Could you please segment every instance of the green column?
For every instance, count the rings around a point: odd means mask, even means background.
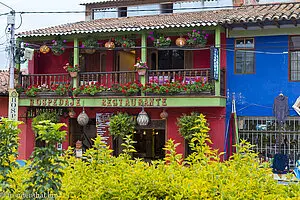
[[[221,58],[220,56],[221,48],[220,50],[221,44],[221,30],[220,26],[217,26],[215,30],[215,47],[219,48],[219,54],[218,71],[218,80],[215,81],[215,94],[216,96],[220,96],[220,62]]]
[[[74,52],[73,65],[76,66],[74,65],[79,64],[79,49],[78,38],[74,38]],[[78,78],[76,77],[74,78],[72,78],[73,84],[73,88],[77,88],[78,84]]]
[[[145,32],[143,32],[141,36],[141,61],[143,62],[147,62],[147,33]],[[146,84],[146,80],[145,75],[141,75],[140,78],[141,84],[145,85]],[[144,94],[141,95],[144,96]]]

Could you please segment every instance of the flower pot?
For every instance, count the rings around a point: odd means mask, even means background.
[[[197,48],[201,48],[205,47],[205,44],[195,44],[194,47]]]
[[[53,55],[58,56],[62,55],[64,51],[60,51],[52,50]]]
[[[146,73],[146,69],[138,69],[137,71],[139,75],[145,75]]]
[[[70,76],[73,78],[77,77],[78,72],[69,72]]]
[[[96,49],[84,49],[83,48],[82,53],[90,54],[94,54],[96,51]]]

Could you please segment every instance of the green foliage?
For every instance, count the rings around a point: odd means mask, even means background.
[[[188,36],[187,40],[187,44],[192,45],[200,45],[205,46],[206,42],[207,44],[207,39],[209,35],[204,31],[200,31],[194,30],[192,32],[187,34]]]
[[[58,56],[64,53],[65,49],[65,46],[66,40],[63,40],[59,37],[55,38],[57,39],[52,40],[52,43],[51,50],[53,53],[53,54]]]
[[[99,41],[91,36],[87,37],[84,41],[83,39],[82,45],[82,48],[94,48],[99,46],[98,42]]]
[[[41,91],[40,90],[37,86],[30,86],[25,90],[25,94],[30,97],[34,97],[38,94],[36,93]]]
[[[34,126],[38,133],[37,139],[45,141],[46,145],[45,147],[36,147],[33,153],[32,158],[33,158],[32,163],[28,166],[29,170],[33,172],[32,176],[24,182],[27,184],[26,192],[25,193],[29,195],[34,193],[41,194],[50,194],[54,195],[59,193],[61,186],[61,178],[63,175],[63,169],[66,162],[61,156],[62,152],[61,150],[57,150],[56,146],[58,143],[62,143],[65,138],[66,132],[59,130],[66,125],[62,123],[53,123],[49,121],[42,121],[37,125]]]
[[[198,132],[200,130],[194,127],[198,127],[199,124],[201,124],[201,120],[204,120],[204,116],[202,114],[200,118],[199,115],[200,114],[193,112],[192,111],[191,115],[187,115],[185,114],[179,118],[177,120],[177,124],[179,128],[179,132],[186,140],[190,141],[192,138],[194,133]],[[208,126],[208,124],[205,125]]]
[[[172,164],[177,163],[177,164],[181,164],[182,160],[183,162],[182,155],[183,154],[177,154],[176,151],[176,147],[180,145],[180,143],[176,143],[175,145],[174,140],[171,139],[167,141],[164,149],[166,151],[166,155],[164,161],[165,159],[166,163]]]
[[[130,39],[126,37],[119,37],[115,38],[115,40],[116,44],[124,48],[128,48],[136,46],[135,45],[135,44],[134,40]]]
[[[120,145],[124,147],[123,152],[126,154],[130,155],[135,152],[136,152],[136,151],[133,145],[138,142],[134,141],[133,141],[132,137],[134,136],[132,135],[124,135],[126,136],[122,139],[124,139],[124,143],[123,143]]]
[[[155,47],[166,47],[170,46],[170,45],[172,41],[170,37],[166,37],[162,34],[160,34],[156,32],[150,32],[148,38],[150,38],[152,40]]]
[[[68,84],[58,84],[60,85],[56,85],[52,87],[52,90],[56,92],[56,94],[63,96],[64,95],[68,94],[68,93],[70,90],[71,86]]]
[[[13,192],[14,190],[11,183],[14,179],[11,175],[12,169],[19,166],[16,162],[16,158],[18,154],[18,134],[20,133],[20,129],[18,129],[18,125],[22,123],[17,121],[9,120],[6,118],[2,118],[2,120],[0,124],[0,195],[2,191],[3,192]]]
[[[42,121],[48,120],[53,123],[57,123],[59,121],[58,116],[56,112],[49,112],[45,111],[47,112],[43,112],[38,115],[37,116],[33,118],[32,123],[32,128],[35,133],[37,133],[37,130],[36,126]]]
[[[52,183],[50,179],[59,177],[61,184],[57,198],[62,200],[73,199],[159,199],[189,200],[200,199],[228,199],[241,200],[248,199],[252,200],[261,199],[269,200],[278,199],[299,199],[300,183],[291,183],[287,185],[278,184],[273,178],[271,169],[262,167],[259,162],[257,154],[251,150],[253,146],[245,141],[241,141],[238,147],[239,153],[235,154],[227,161],[220,162],[218,153],[210,147],[210,143],[207,122],[203,115],[196,116],[196,124],[191,128],[193,132],[190,144],[194,152],[183,162],[181,155],[176,153],[177,144],[172,140],[167,141],[165,148],[166,152],[166,158],[148,163],[138,159],[133,160],[129,155],[134,151],[133,147],[132,134],[125,136],[125,153],[117,157],[112,156],[111,151],[99,135],[94,141],[94,147],[88,150],[85,154],[86,159],[74,158],[72,149],[68,149],[62,159],[69,164],[63,168],[59,168],[58,172],[62,172],[60,177],[54,174],[53,165],[62,166],[55,161],[46,163],[44,159],[53,154],[35,155],[31,165],[35,168],[31,171],[25,168],[13,170],[12,176],[15,180],[13,187],[17,193],[32,192],[25,187],[48,188],[47,184]],[[39,127],[44,133],[44,139],[51,142],[54,134],[46,135],[47,123]],[[59,133],[54,141],[58,142],[64,137]],[[49,177],[48,182],[42,182],[45,177]],[[52,142],[47,146],[55,148]],[[42,177],[39,180],[31,177]],[[27,180],[23,185],[19,182]],[[39,169],[40,176],[36,175]]]
[[[120,112],[115,115],[114,115],[110,118],[109,131],[111,135],[115,138],[118,136],[123,137],[121,138],[125,137],[125,135],[131,134],[134,132],[135,126],[132,116],[130,116],[126,113],[122,113]]]

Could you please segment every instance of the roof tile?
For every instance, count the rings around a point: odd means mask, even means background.
[[[9,75],[9,72],[7,71],[0,71],[0,94],[6,94],[8,91]]]
[[[118,18],[101,19],[90,21],[84,21],[40,29],[23,32],[18,34],[19,37],[45,36],[56,35],[65,35],[82,33],[105,32],[128,31],[134,31],[154,29],[161,29],[169,27],[184,27],[205,26],[221,24],[231,24],[250,23],[261,22],[269,20],[275,20],[279,21],[282,20],[299,19],[300,7],[300,2],[295,2],[293,3],[267,4],[263,5],[256,5],[237,7],[231,9],[209,10],[197,12],[181,13],[165,14],[146,16],[141,16]]]

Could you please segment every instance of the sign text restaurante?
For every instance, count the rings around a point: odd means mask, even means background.
[[[165,98],[105,98],[103,99],[94,99],[92,103],[93,106],[104,107],[139,107],[141,106],[150,107],[167,106],[167,99]],[[74,107],[83,106],[83,102],[84,101],[79,98],[69,99],[64,98],[58,99],[51,99],[47,98],[49,99],[30,99],[30,106],[40,106],[61,107]],[[89,99],[85,99],[85,106],[89,106],[88,101],[89,103]]]

